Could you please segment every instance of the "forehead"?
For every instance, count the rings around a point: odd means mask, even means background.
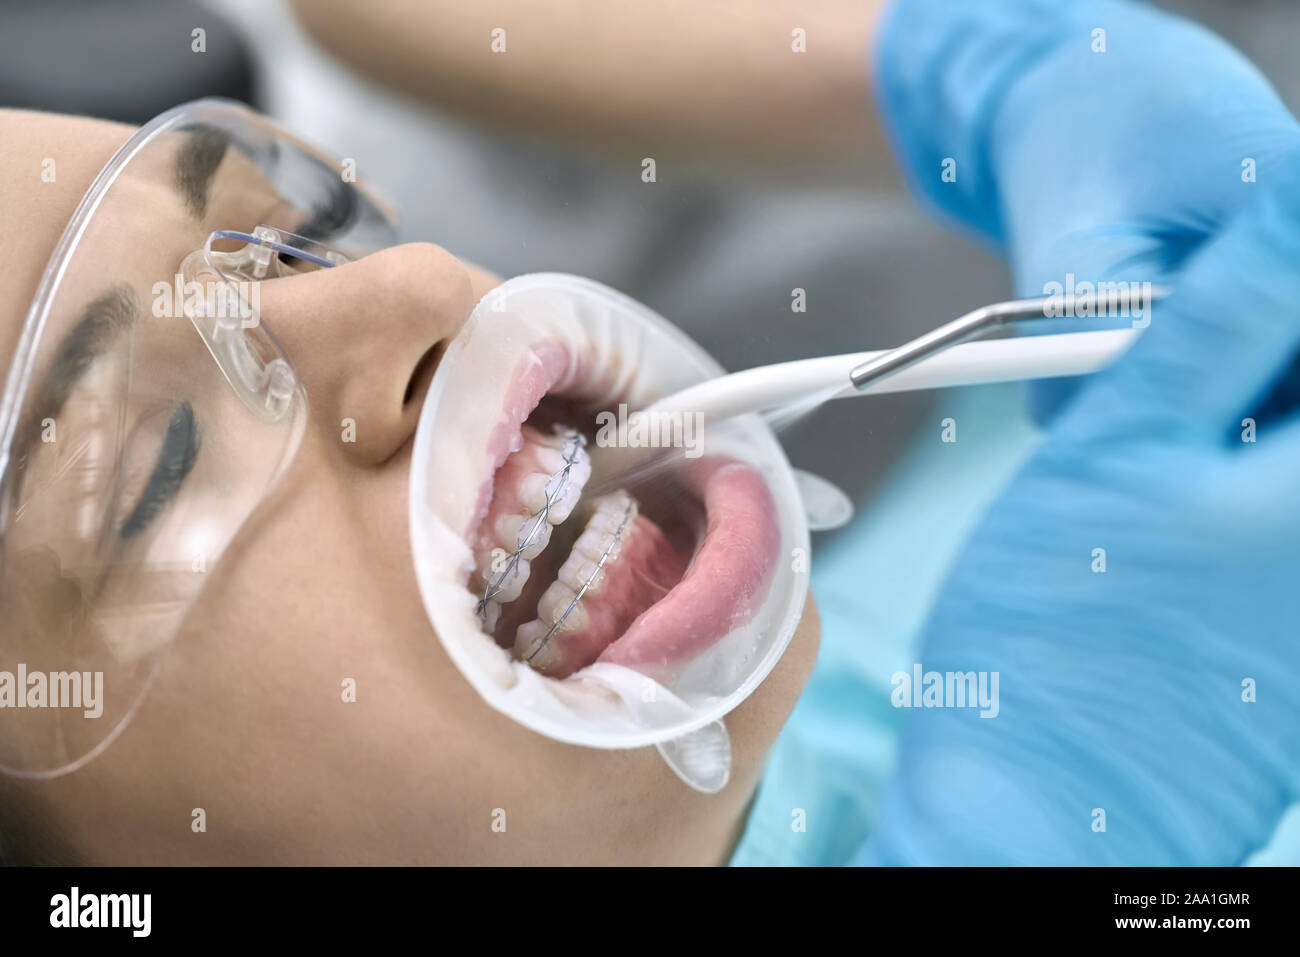
[[[0,261],[6,265],[0,272],[0,369],[7,370],[27,310],[50,255],[75,208],[97,173],[135,130],[131,126],[92,119],[22,111],[0,110],[0,166],[7,175],[0,177],[0,208],[3,212],[3,226],[0,230]]]

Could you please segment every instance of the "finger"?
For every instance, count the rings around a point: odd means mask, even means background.
[[[1196,254],[1179,276],[1172,297],[1154,308],[1149,328],[1132,350],[1090,388],[1081,403],[1098,412],[1137,405],[1147,415],[1170,416],[1211,429],[1220,429],[1265,394],[1290,363],[1300,341],[1300,155],[1216,238]]]

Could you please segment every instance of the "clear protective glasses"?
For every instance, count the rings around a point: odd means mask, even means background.
[[[241,104],[204,99],[172,109],[140,129],[110,160],[86,193],[53,252],[25,321],[0,397],[0,773],[43,778],[76,769],[104,749],[128,722],[222,552],[271,492],[298,450],[308,411],[307,393],[260,305],[260,282],[343,264],[396,243],[396,220],[390,210],[350,175],[350,166],[308,145]]]

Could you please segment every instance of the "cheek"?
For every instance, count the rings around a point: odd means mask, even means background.
[[[252,806],[265,810],[270,794],[287,806],[371,801],[377,809],[394,786],[421,787],[447,776],[446,762],[473,740],[474,722],[486,722],[485,709],[461,680],[431,632],[418,599],[404,538],[393,541],[384,533],[390,519],[375,512],[390,491],[381,485],[362,489],[369,494],[343,498],[320,481],[299,487],[292,500],[262,511],[226,552],[168,655],[136,720],[103,760],[135,767],[134,780],[152,780],[151,796],[177,791],[240,805],[241,816]]]
[[[233,721],[262,728],[271,738],[314,726],[342,737],[371,732],[391,719],[389,713],[409,715],[426,723],[440,696],[428,693],[453,675],[419,603],[405,535],[405,489],[379,475],[344,476],[343,480],[299,480],[305,470],[298,462],[285,481],[296,491],[269,504],[226,556],[190,621],[190,631],[175,657],[181,680],[216,712],[226,710]],[[291,746],[306,747],[296,738]]]
[[[108,860],[308,863],[547,862],[639,859],[697,863],[720,859],[729,827],[741,816],[765,754],[806,678],[817,643],[811,614],[778,670],[728,720],[738,758],[732,785],[720,795],[704,799],[677,782],[653,749],[614,753],[567,746],[538,736],[487,707],[447,658],[419,602],[405,528],[405,468],[338,473],[309,451],[286,478],[295,492],[266,505],[228,550],[184,627],[133,724],[90,770],[98,797],[80,803],[88,835],[111,834],[121,843]],[[690,835],[682,845],[639,847],[645,836],[667,830]],[[197,851],[188,824],[194,807],[204,808],[209,826]],[[491,830],[497,808],[509,814],[511,841]]]

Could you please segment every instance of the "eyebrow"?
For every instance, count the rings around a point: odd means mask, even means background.
[[[187,138],[177,155],[174,174],[177,188],[183,198],[190,213],[196,219],[200,219],[206,211],[211,182],[231,143],[231,136],[224,131],[210,127],[195,127],[187,130]]]
[[[116,336],[128,328],[140,314],[139,302],[129,287],[119,284],[105,291],[87,306],[82,317],[60,344],[55,360],[40,387],[38,408],[43,416],[56,416],[81,377],[95,360],[107,350]],[[232,140],[228,133],[211,127],[202,126],[185,129],[186,139],[177,153],[174,169],[175,184],[192,216],[199,219],[206,210],[211,182]]]
[[[117,285],[107,290],[89,304],[78,322],[63,340],[39,391],[36,409],[45,416],[56,416],[62,409],[75,385],[97,358],[106,352],[116,338],[131,327],[140,313],[140,305],[133,291],[127,285]]]
[[[61,343],[50,367],[38,387],[31,405],[26,424],[15,437],[16,461],[24,462],[31,447],[42,430],[44,420],[58,416],[78,382],[97,358],[108,350],[115,339],[130,328],[140,313],[139,301],[128,286],[118,285],[109,288],[86,307],[81,318]]]

